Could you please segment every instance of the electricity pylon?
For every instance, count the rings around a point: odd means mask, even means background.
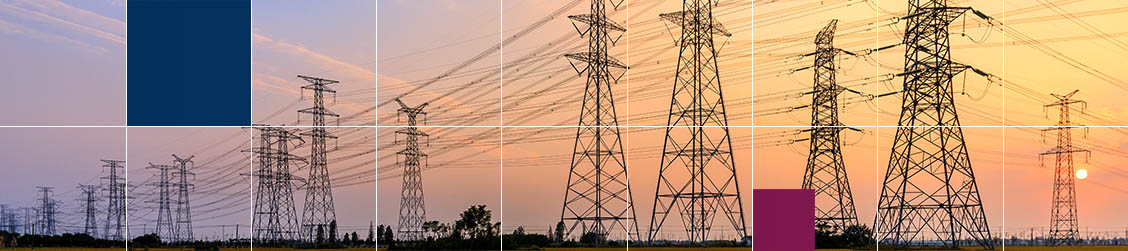
[[[670,214],[679,214],[689,242],[704,243],[713,229],[713,222],[718,217],[731,226],[738,238],[747,237],[736,167],[734,161],[717,62],[717,51],[714,45],[714,35],[732,36],[721,24],[713,19],[712,9],[716,4],[711,0],[683,0],[683,12],[660,14],[661,18],[681,26],[682,33],[679,42],[679,57],[657,183],[651,222],[648,231],[648,241],[656,241],[663,225]]]
[[[952,62],[949,41],[949,24],[971,8],[965,7],[949,7],[945,0],[909,0],[908,15],[904,17],[906,30],[903,43],[906,49],[903,94],[901,113],[879,199],[875,228],[877,239],[881,245],[900,246],[941,246],[956,247],[966,243],[972,243],[990,249],[994,248],[990,232],[953,99],[952,77],[969,67]]]
[[[299,75],[297,76],[311,84],[300,87],[302,91],[309,90],[313,92],[313,98],[314,106],[300,110],[299,113],[311,114],[312,122],[310,130],[301,135],[310,137],[311,147],[309,162],[309,175],[307,179],[305,203],[303,209],[303,229],[306,240],[315,240],[319,228],[326,233],[336,233],[336,230],[329,229],[336,221],[332,190],[328,168],[326,139],[337,137],[329,134],[326,128],[326,117],[339,117],[339,115],[327,109],[324,101],[326,93],[335,94],[334,90],[327,85],[339,83],[339,81]],[[335,236],[328,236],[328,239],[335,239]]]
[[[97,185],[79,185],[78,187],[81,191],[82,195],[79,200],[79,201],[84,203],[83,209],[84,217],[84,225],[82,233],[91,236],[96,236],[97,229],[96,220],[96,206],[97,198],[96,194],[99,188]]]
[[[51,236],[56,234],[56,202],[52,197],[54,187],[37,187],[41,195],[41,196],[38,200],[39,204],[38,215],[38,234]]]
[[[802,186],[803,189],[815,190],[816,223],[825,224],[836,231],[843,231],[848,227],[857,225],[858,221],[841,149],[840,132],[847,128],[839,121],[837,96],[845,89],[837,85],[835,75],[836,70],[835,57],[841,51],[833,46],[834,34],[838,20],[832,20],[817,35],[815,41],[816,47],[814,69],[814,89],[812,93],[812,108],[811,128],[806,130],[809,134],[810,149]]]
[[[302,180],[298,177],[294,176],[289,172],[293,161],[304,161],[303,158],[290,153],[291,147],[296,147],[305,142],[296,132],[279,127],[273,127],[263,126],[254,128],[258,130],[257,144],[251,149],[256,161],[256,168],[251,175],[254,177],[255,187],[253,226],[254,241],[261,245],[278,245],[284,242],[298,240],[299,221],[293,197],[294,182]]]
[[[425,122],[426,112],[422,111],[429,103],[425,103],[414,107],[408,106],[398,98],[394,100],[401,106],[398,110],[399,115],[407,116],[408,127],[397,130],[395,142],[406,147],[396,154],[403,157],[401,162],[397,157],[397,162],[403,166],[403,170],[400,207],[397,231],[400,239],[411,241],[423,240],[423,224],[426,218],[425,204],[421,171],[426,165],[425,159],[427,155],[421,151],[419,142],[421,138],[425,140],[429,135],[417,129],[418,116],[423,114]],[[404,136],[404,141],[399,139],[400,135]]]
[[[1078,223],[1073,162],[1073,153],[1080,153],[1091,154],[1089,150],[1074,146],[1072,142],[1072,129],[1084,126],[1070,121],[1070,105],[1075,104],[1080,104],[1082,114],[1084,110],[1085,102],[1071,98],[1079,91],[1077,90],[1065,95],[1050,94],[1058,100],[1043,107],[1046,109],[1059,107],[1059,120],[1055,127],[1042,130],[1043,140],[1046,132],[1057,132],[1056,146],[1040,154],[1040,158],[1047,155],[1054,155],[1055,159],[1052,205],[1050,224],[1049,245],[1076,245],[1080,240]]]
[[[158,198],[147,202],[157,204],[158,209],[158,213],[156,225],[156,234],[164,240],[177,241],[178,237],[175,230],[171,208],[171,185],[169,171],[175,168],[169,165],[159,165],[150,163],[146,169],[156,170],[158,180],[154,183],[149,185],[157,187],[157,192]]]
[[[12,211],[8,206],[4,204],[0,204],[0,229],[4,230],[10,233],[17,233],[16,228],[16,222],[15,215]]]
[[[193,156],[186,158],[181,158],[173,153],[174,163],[174,171],[173,175],[180,179],[174,184],[177,188],[176,205],[176,217],[174,229],[176,233],[176,241],[183,242],[190,242],[194,240],[192,225],[189,191],[194,188],[194,184],[190,183],[188,177],[195,174],[188,170],[194,168]]]
[[[107,205],[107,215],[106,226],[104,229],[104,239],[121,241],[123,238],[125,218],[125,187],[124,178],[119,174],[119,170],[124,168],[125,161],[115,160],[100,160],[104,163],[103,167],[109,169],[109,174],[101,178],[107,181],[106,191]]]
[[[627,66],[612,57],[607,50],[618,40],[609,33],[618,32],[620,38],[627,29],[607,18],[607,3],[616,9],[619,3],[608,0],[592,0],[589,14],[569,16],[580,35],[588,37],[588,52],[565,54],[578,74],[587,73],[586,87],[575,140],[560,221],[568,226],[565,235],[570,237],[578,227],[582,235],[595,234],[592,245],[601,246],[612,232],[620,231],[631,240],[638,240],[638,229],[629,185],[627,168],[611,86],[626,72]],[[586,67],[580,68],[572,60],[587,63]],[[612,69],[621,70],[622,74],[612,74]],[[581,29],[577,22],[585,24],[587,28]]]

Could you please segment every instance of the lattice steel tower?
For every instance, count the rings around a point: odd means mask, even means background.
[[[14,208],[9,208],[8,205],[0,204],[0,229],[4,230],[10,233],[16,233],[17,224],[15,215]]]
[[[299,113],[311,114],[312,120],[311,129],[301,134],[310,138],[311,144],[311,150],[309,159],[309,175],[307,179],[305,203],[303,209],[303,229],[306,240],[315,240],[317,229],[322,229],[327,234],[337,231],[328,229],[335,220],[335,212],[329,173],[327,165],[327,154],[326,139],[336,138],[327,132],[325,116],[338,117],[340,116],[326,108],[324,99],[326,93],[336,94],[328,85],[339,83],[339,81],[299,75],[297,76],[311,84],[302,86],[302,91],[309,90],[313,91],[313,98],[314,106],[299,110]],[[334,239],[335,237],[326,235],[327,239]]]
[[[45,235],[55,235],[57,223],[56,220],[56,201],[51,198],[53,194],[53,187],[37,187],[41,195],[41,196],[38,200],[39,207],[38,212],[38,234]]]
[[[809,134],[810,149],[806,169],[802,185],[803,189],[815,190],[816,223],[826,224],[837,232],[858,224],[855,208],[841,149],[840,132],[847,128],[839,121],[837,96],[845,89],[837,85],[835,75],[836,70],[835,59],[840,50],[833,46],[834,34],[838,20],[833,20],[818,33],[815,40],[816,47],[814,68],[814,88],[812,92],[811,117],[812,128],[807,130]]]
[[[627,29],[606,17],[608,3],[615,9],[620,4],[609,0],[592,0],[589,14],[569,16],[580,35],[588,37],[588,52],[565,54],[578,74],[587,73],[585,92],[573,150],[560,221],[568,226],[565,235],[570,237],[579,227],[580,235],[592,233],[599,237],[594,240],[596,246],[602,245],[613,232],[618,232],[632,240],[638,240],[638,229],[631,194],[629,189],[626,160],[620,135],[611,85],[626,73],[627,66],[612,57],[607,51]],[[586,67],[580,68],[572,60],[586,63]],[[577,22],[585,24],[587,28],[581,29]],[[613,73],[611,69],[620,70],[620,74]],[[618,32],[618,36],[613,36],[610,32]]]
[[[183,242],[190,242],[194,240],[191,217],[191,212],[189,191],[193,189],[194,185],[189,182],[189,176],[194,177],[195,174],[188,170],[194,168],[193,156],[186,158],[181,158],[173,153],[174,163],[174,170],[173,175],[178,178],[177,182],[172,184],[176,187],[177,192],[176,201],[176,216],[174,228],[176,241]]]
[[[155,183],[148,184],[157,187],[157,192],[158,198],[147,202],[157,204],[158,210],[158,214],[156,226],[156,234],[164,240],[173,241],[177,240],[176,232],[174,226],[173,217],[171,209],[172,200],[171,195],[171,189],[172,185],[169,173],[169,171],[174,169],[175,167],[168,165],[159,165],[150,163],[146,169],[156,170],[156,175],[158,179]]]
[[[965,7],[949,7],[945,0],[909,0],[908,15],[904,17],[906,30],[903,42],[906,49],[903,97],[899,122],[879,200],[875,229],[877,238],[881,245],[901,246],[918,245],[954,247],[969,243],[990,249],[994,247],[962,131],[957,115],[953,97],[952,77],[969,67],[950,61],[949,30],[950,23],[971,8]]]
[[[82,195],[79,200],[79,201],[84,203],[83,209],[84,217],[84,225],[82,233],[91,236],[96,236],[97,227],[96,218],[96,206],[97,198],[96,194],[99,189],[99,187],[95,185],[79,185],[78,187],[81,191]]]
[[[397,162],[403,166],[403,176],[397,232],[400,239],[412,241],[423,240],[423,224],[426,218],[425,204],[421,171],[425,168],[427,155],[420,150],[420,139],[426,140],[429,135],[417,129],[418,116],[423,115],[424,124],[426,114],[423,110],[429,103],[424,103],[415,107],[408,106],[398,98],[394,100],[401,106],[397,112],[407,118],[408,127],[396,131],[395,143],[406,146],[403,150],[397,152],[397,156],[403,157],[401,162],[397,157]],[[405,138],[400,140],[401,135]]]
[[[734,161],[717,62],[717,51],[714,45],[714,35],[732,36],[724,27],[713,19],[712,10],[716,3],[710,0],[684,0],[683,11],[663,14],[659,17],[683,27],[679,42],[679,57],[663,148],[651,221],[648,231],[648,241],[655,241],[668,216],[675,213],[679,214],[689,241],[702,243],[708,240],[715,218],[720,217],[726,225],[730,224],[738,239],[747,236],[736,168]]]
[[[125,219],[125,185],[124,178],[119,175],[119,170],[124,168],[125,161],[115,160],[100,160],[104,163],[103,167],[109,169],[109,174],[101,179],[107,181],[106,191],[107,205],[107,215],[106,226],[104,229],[104,239],[111,240],[124,240],[123,236]]]
[[[290,173],[290,167],[294,161],[304,161],[303,158],[290,153],[292,148],[304,143],[302,139],[296,132],[279,127],[255,127],[258,131],[257,144],[251,151],[255,156],[257,168],[253,173],[255,184],[255,202],[253,222],[254,232],[254,240],[261,245],[271,246],[298,239],[298,229],[299,221],[293,197],[294,182],[302,180]]]
[[[1084,126],[1070,121],[1070,106],[1074,104],[1082,105],[1080,110],[1083,114],[1086,102],[1071,98],[1079,91],[1077,90],[1065,95],[1050,94],[1058,100],[1043,107],[1047,109],[1055,107],[1059,107],[1059,121],[1054,127],[1042,130],[1043,135],[1048,132],[1057,132],[1056,146],[1040,154],[1040,158],[1047,155],[1054,155],[1055,159],[1052,205],[1050,224],[1049,245],[1076,245],[1081,240],[1078,227],[1073,160],[1073,153],[1082,153],[1091,154],[1089,150],[1074,146],[1072,142],[1072,128]]]

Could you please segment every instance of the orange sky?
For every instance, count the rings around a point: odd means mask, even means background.
[[[407,103],[432,102],[428,126],[498,126],[503,117],[505,128],[503,154],[494,142],[473,135],[496,133],[492,127],[465,129],[427,128],[448,138],[429,147],[433,150],[460,144],[468,149],[433,155],[431,163],[448,163],[470,155],[469,169],[435,168],[424,173],[429,204],[429,215],[443,220],[472,203],[500,203],[506,232],[520,225],[540,233],[558,219],[575,128],[528,128],[523,126],[574,126],[583,81],[561,55],[586,50],[585,39],[578,36],[565,15],[586,13],[586,1],[567,8],[530,33],[521,33],[570,1],[420,1],[417,6],[382,5],[381,13],[396,12],[403,20],[385,16],[379,20],[408,26],[380,30],[379,100],[385,103],[506,39],[523,36],[504,46],[504,53],[489,52],[466,68],[406,97]],[[749,220],[752,188],[799,188],[808,145],[789,142],[806,136],[794,133],[809,123],[809,110],[792,108],[809,103],[810,96],[799,95],[811,88],[810,57],[798,57],[814,50],[813,37],[830,19],[840,19],[834,45],[860,55],[839,57],[838,83],[865,94],[842,93],[841,120],[863,132],[843,132],[844,152],[861,223],[872,224],[878,183],[885,170],[899,112],[900,95],[889,95],[874,101],[868,96],[901,90],[902,79],[889,76],[902,72],[904,47],[895,47],[875,53],[868,50],[900,42],[906,1],[743,1],[721,1],[713,14],[734,36],[716,40],[721,49],[719,62],[730,125],[748,127],[731,129]],[[963,74],[954,79],[955,100],[976,175],[991,229],[995,235],[1048,224],[1050,170],[1036,167],[1036,154],[1052,146],[1041,142],[1036,130],[1057,122],[1044,117],[1039,106],[1050,101],[1049,94],[1082,89],[1076,97],[1090,102],[1086,115],[1074,114],[1075,121],[1090,125],[1128,125],[1121,117],[1124,106],[1115,102],[1123,74],[1115,60],[1125,57],[1128,45],[1104,40],[1082,26],[1119,39],[1128,29],[1117,25],[1125,8],[1077,1],[1019,1],[951,0],[952,6],[970,6],[991,19],[985,20],[970,12],[951,25],[952,59],[992,75]],[[676,55],[674,46],[678,28],[658,20],[657,14],[681,10],[677,1],[637,0],[610,12],[610,18],[627,27],[628,32],[610,51],[614,57],[632,66],[626,79],[613,87],[621,126],[665,126]],[[1125,224],[1114,211],[1127,206],[1101,200],[1125,193],[1115,187],[1128,175],[1112,166],[1124,155],[1127,129],[1093,129],[1089,139],[1076,138],[1077,145],[1097,147],[1088,178],[1078,183],[1082,228],[1106,229]],[[647,127],[632,127],[629,131],[629,167],[640,228],[645,230],[652,199],[662,131]],[[380,212],[398,209],[399,183],[395,163],[381,162]],[[380,125],[396,125],[394,104],[378,108]],[[424,22],[409,18],[426,10],[444,13]],[[1046,47],[1035,47],[1025,36],[1044,41]],[[504,85],[497,75],[499,61],[504,67]],[[1057,14],[1053,9],[1074,14],[1075,21]],[[380,213],[381,222],[394,221],[394,215]],[[389,156],[399,148],[381,149],[381,156]],[[1061,61],[1077,60],[1075,68]],[[504,163],[504,168],[492,167],[491,163]],[[499,189],[502,195],[484,194]],[[490,14],[505,12],[499,19]]]

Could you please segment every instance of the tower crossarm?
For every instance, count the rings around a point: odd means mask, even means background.
[[[690,18],[686,18],[686,14],[691,14],[687,11],[679,11],[677,12],[664,13],[659,15],[661,19],[666,20],[672,23],[677,24],[684,27],[697,27],[700,25],[710,25],[710,30],[713,34],[722,35],[727,37],[731,37],[732,35],[721,23],[714,21],[710,24],[700,24],[694,19]]]

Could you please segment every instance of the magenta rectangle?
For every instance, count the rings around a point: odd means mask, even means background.
[[[755,250],[787,250],[791,251],[814,250],[815,246],[814,234],[815,226],[814,191],[807,189],[753,189],[753,246]]]

